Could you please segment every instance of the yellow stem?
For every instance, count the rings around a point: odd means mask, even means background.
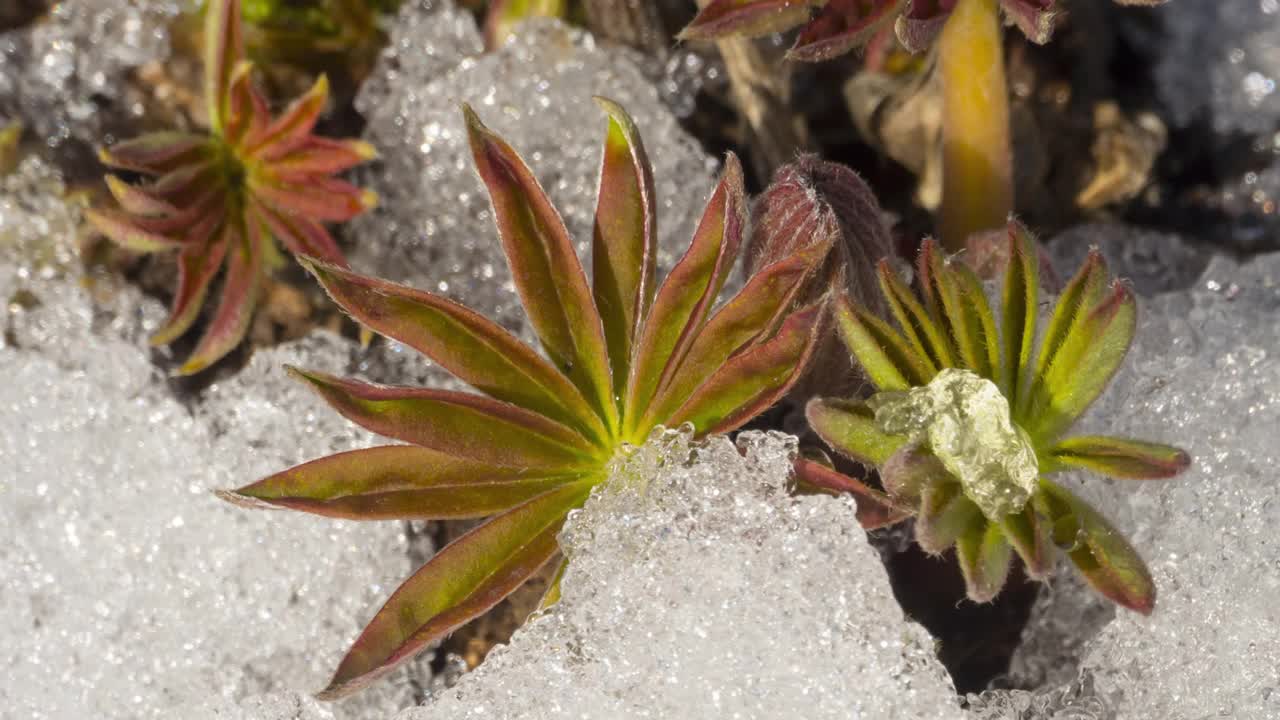
[[[1004,67],[998,0],[958,0],[938,42],[938,65],[943,91],[943,192],[938,231],[944,245],[953,252],[963,249],[969,236],[975,232],[1003,227],[1012,208],[1013,197],[1009,124],[1008,93]]]

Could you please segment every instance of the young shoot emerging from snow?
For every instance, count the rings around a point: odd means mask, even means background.
[[[1111,281],[1099,253],[1094,252],[1061,295],[1035,354],[1039,302],[1037,246],[1022,226],[1009,224],[1009,255],[999,328],[979,278],[963,264],[946,260],[935,243],[927,240],[918,259],[919,299],[883,260],[879,268],[880,286],[898,328],[842,297],[835,307],[839,333],[878,392],[866,402],[815,398],[806,409],[811,427],[837,452],[879,469],[883,493],[835,471],[821,461],[799,460],[799,476],[819,486],[858,494],[863,525],[887,525],[915,515],[915,539],[924,550],[939,555],[954,545],[971,600],[990,601],[1004,586],[1014,551],[1022,558],[1031,577],[1042,580],[1050,569],[1054,546],[1062,549],[1094,589],[1115,602],[1145,614],[1153,609],[1156,595],[1152,579],[1139,555],[1099,513],[1048,477],[1064,469],[1084,469],[1123,479],[1171,478],[1189,466],[1187,453],[1166,445],[1101,436],[1066,436],[1069,429],[1103,390],[1123,362],[1135,330],[1136,302],[1125,284]]]
[[[253,65],[244,59],[239,0],[209,0],[205,28],[205,99],[210,126],[208,135],[164,130],[122,142],[100,151],[105,165],[155,177],[154,183],[133,187],[111,174],[105,179],[121,210],[90,210],[87,218],[96,230],[120,245],[141,252],[179,251],[178,281],[168,322],[151,337],[151,344],[168,344],[187,332],[196,321],[213,280],[224,267],[219,305],[195,350],[178,371],[183,375],[200,372],[233,350],[246,334],[265,281],[285,261],[275,243],[280,241],[291,253],[316,257],[345,267],[345,258],[322,223],[346,221],[372,207],[377,197],[336,178],[335,174],[375,157],[372,146],[357,140],[333,140],[312,134],[329,94],[323,75],[310,91],[273,120],[266,99],[252,81]]]
[[[731,155],[686,253],[659,288],[655,280],[656,228],[651,170],[634,124],[618,105],[602,100],[608,119],[592,253],[594,283],[588,281],[563,222],[531,172],[511,147],[465,109],[474,161],[489,192],[502,244],[524,307],[545,352],[544,357],[486,318],[440,296],[357,275],[316,260],[306,263],[334,299],[359,322],[422,352],[483,394],[374,385],[293,369],[341,414],[373,431],[404,443],[341,454],[303,464],[226,495],[228,499],[359,519],[490,518],[440,551],[395,592],[351,648],[322,697],[334,698],[357,690],[497,604],[550,562],[559,562],[556,537],[569,512],[582,506],[593,488],[606,480],[610,461],[626,444],[641,445],[656,427],[689,425],[699,435],[732,431],[778,400],[796,381],[822,331],[825,297],[805,303],[796,297],[827,258],[832,241],[806,246],[762,266],[718,312],[711,311],[739,252],[746,208],[739,165]],[[558,596],[557,579],[543,603]]]

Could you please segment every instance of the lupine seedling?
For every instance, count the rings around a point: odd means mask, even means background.
[[[152,344],[168,344],[190,330],[220,269],[224,267],[220,302],[194,352],[178,370],[181,375],[199,373],[235,348],[245,336],[266,279],[285,262],[274,241],[282,243],[290,252],[345,267],[345,258],[322,222],[343,222],[374,206],[377,197],[333,176],[375,156],[372,146],[357,140],[333,140],[312,134],[327,99],[328,87],[323,76],[282,114],[272,119],[267,100],[252,81],[253,65],[244,59],[238,0],[210,0],[204,31],[205,98],[210,124],[209,134],[169,131],[155,132],[101,150],[103,164],[157,178],[147,185],[130,185],[112,174],[105,179],[120,208],[89,210],[88,219],[95,229],[122,246],[140,252],[178,251],[179,276],[169,319],[150,339]]]
[[[1003,227],[1013,203],[1008,97],[1005,76],[1001,24],[1002,16],[1035,43],[1047,43],[1060,10],[1061,0],[711,0],[680,35],[686,39],[710,39],[729,35],[758,36],[802,26],[789,58],[807,61],[825,60],[859,48],[879,32],[892,26],[900,42],[913,53],[935,45],[943,98],[943,196],[937,226],[945,246],[960,251],[971,233]],[[1127,5],[1158,5],[1166,0],[1116,0]]]
[[[885,525],[914,514],[916,542],[927,552],[939,554],[954,546],[972,601],[990,601],[1004,586],[1014,552],[1021,557],[1031,578],[1043,579],[1050,570],[1055,546],[1061,549],[1093,588],[1117,604],[1147,614],[1154,608],[1156,589],[1143,561],[1121,534],[1097,511],[1049,476],[1064,470],[1086,470],[1121,479],[1143,480],[1173,477],[1190,465],[1187,453],[1168,445],[1104,436],[1071,436],[1068,431],[1104,389],[1123,362],[1135,331],[1136,301],[1126,284],[1111,281],[1100,254],[1095,250],[1059,296],[1036,353],[1039,299],[1038,248],[1025,229],[1011,223],[999,325],[978,277],[962,263],[947,260],[936,243],[927,241],[917,260],[918,297],[885,261],[879,266],[880,284],[897,328],[843,297],[835,309],[838,331],[877,392],[867,400],[813,399],[806,408],[810,425],[833,450],[879,470],[883,493],[839,473],[819,461],[799,460],[799,476],[820,486],[857,494],[864,525]]]
[[[655,291],[656,218],[651,170],[635,126],[620,106],[602,99],[608,120],[592,249],[593,283],[589,285],[565,226],[531,171],[509,145],[483,125],[468,107],[464,110],[474,161],[487,188],[512,278],[546,358],[493,322],[444,297],[348,272],[319,260],[304,261],[337,303],[362,324],[417,350],[482,393],[382,386],[291,368],[341,414],[374,432],[405,443],[348,452],[309,462],[224,495],[229,500],[357,519],[490,518],[437,553],[396,591],[357,639],[320,697],[335,698],[359,689],[501,601],[559,555],[556,536],[569,514],[607,477],[609,463],[629,445],[641,444],[659,426],[691,425],[698,435],[732,431],[782,397],[796,380],[822,331],[826,300],[798,303],[795,296],[827,256],[829,245],[808,246],[758,269],[740,292],[712,313],[740,247],[746,209],[740,166],[731,155],[686,252]],[[556,599],[563,559],[544,604]]]

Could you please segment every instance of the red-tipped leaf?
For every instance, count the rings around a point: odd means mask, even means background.
[[[411,445],[392,445],[339,453],[299,465],[223,495],[232,502],[248,500],[321,515],[361,520],[396,519],[452,519],[484,517],[513,508],[557,487],[582,478],[577,475],[549,475],[519,467],[495,465]]]
[[[957,556],[966,584],[967,595],[971,601],[979,603],[991,602],[1004,587],[1009,571],[1012,555],[1012,549],[998,524],[989,522],[983,517],[958,537],[956,542]]]
[[[884,321],[867,311],[852,304],[843,294],[838,298],[835,309],[836,326],[843,340],[867,377],[880,390],[906,390],[913,386],[927,384],[932,377],[928,360],[913,350],[905,339]]]
[[[733,357],[694,392],[672,418],[670,424],[674,426],[687,422],[692,423],[699,434],[723,433],[732,431],[770,407],[783,397],[803,372],[824,325],[825,302],[821,301],[790,315],[774,337]]]
[[[242,151],[246,157],[257,158],[267,161],[278,161],[297,149],[312,137],[312,132],[327,103],[329,90],[329,84],[326,76],[320,75],[307,93],[293,101],[282,114],[269,123],[262,131],[248,134],[242,144]]]
[[[812,8],[822,4],[822,0],[712,0],[703,7],[691,23],[680,32],[680,40],[706,40],[732,36],[751,37],[785,31],[808,20]]]
[[[1143,560],[1123,536],[1100,514],[1086,503],[1052,482],[1042,480],[1041,485],[1055,519],[1056,533],[1071,532],[1073,537],[1054,537],[1058,543],[1069,547],[1068,554],[1072,562],[1094,589],[1116,603],[1145,615],[1150,614],[1154,608],[1156,596],[1155,584]]]
[[[641,423],[642,427],[657,424],[670,415],[708,378],[719,369],[737,352],[773,333],[793,307],[799,291],[830,250],[831,244],[829,240],[804,249],[757,272],[740,292],[714,315],[695,339],[688,353],[666,386],[661,388]]]
[[[905,437],[890,435],[881,431],[876,423],[873,412],[864,404],[852,401],[828,398],[814,398],[806,405],[806,418],[811,428],[833,449],[851,459],[878,467],[882,465],[908,441]]]
[[[477,170],[488,189],[500,235],[522,303],[542,343],[552,360],[582,391],[609,426],[615,425],[617,412],[603,327],[582,267],[562,219],[523,160],[506,142],[488,129],[468,106],[464,107],[470,142]]]
[[[629,115],[615,102],[598,96],[597,101],[609,116],[604,148],[593,239],[593,296],[602,320],[615,384],[620,386],[628,376],[634,343],[653,297],[656,272],[656,215],[654,183],[650,164],[638,131]]]
[[[494,398],[536,411],[582,431],[595,441],[603,441],[608,432],[579,391],[567,378],[534,351],[497,324],[463,306],[439,296],[313,262],[303,261],[333,299],[361,324],[418,350],[459,378]]]
[[[556,537],[568,512],[584,503],[592,484],[585,482],[567,485],[548,492],[484,523],[444,548],[407,580],[377,613],[345,656],[327,688],[317,695],[323,699],[335,699],[357,691],[422,651],[426,646],[492,608],[532,576],[558,552]]]
[[[1030,381],[1027,375],[1034,351],[1039,310],[1039,262],[1038,251],[1029,233],[1019,223],[1011,222],[1008,227],[1009,259],[1003,284],[1001,332],[1003,354],[1001,380],[1002,389],[1012,408],[1020,407],[1020,398],[1029,392],[1026,384]]]
[[[794,45],[786,55],[790,59],[814,62],[828,60],[865,45],[880,29],[890,23],[906,4],[906,0],[829,0],[815,18],[802,29]]]
[[[740,246],[745,212],[745,197],[741,167],[734,155],[728,155],[721,179],[709,200],[689,248],[660,287],[652,308],[644,323],[627,387],[625,427],[629,436],[633,435],[642,413],[659,389],[678,368],[693,341],[699,333],[727,278]]]
[[[380,435],[430,448],[455,456],[493,464],[546,469],[578,469],[591,465],[592,448],[577,432],[537,413],[479,395],[427,388],[382,386],[332,376],[322,373],[289,368],[293,375],[307,382],[339,413],[365,428]]]
[[[924,488],[921,494],[921,503],[915,526],[915,539],[924,551],[931,554],[941,554],[953,545],[963,535],[985,521],[978,506],[965,495],[959,483],[953,480],[944,480],[932,484]]]
[[[234,234],[224,225],[211,240],[192,243],[183,249],[178,258],[178,283],[166,323],[148,339],[151,345],[162,345],[173,341],[188,331],[199,314],[210,285],[221,267]],[[203,221],[211,233],[218,220],[212,216]]]
[[[869,487],[861,482],[821,463],[809,459],[801,458],[796,460],[794,467],[797,480],[812,487],[839,494],[848,493],[854,496],[856,503],[856,517],[863,528],[869,530],[896,524],[910,516],[909,511],[897,507],[893,501],[884,493]]]
[[[1181,449],[1166,445],[1135,440],[1101,436],[1078,436],[1062,440],[1051,451],[1052,459],[1063,465],[1084,468],[1111,477],[1127,479],[1162,479],[1174,477],[1190,466],[1190,456]]]
[[[1073,424],[1102,392],[1122,363],[1131,343],[1136,327],[1136,301],[1130,289],[1122,283],[1116,283],[1107,297],[1090,311],[1083,313],[1033,391],[1028,423],[1024,427],[1036,440],[1050,442],[1058,437]]]
[[[263,282],[264,268],[263,243],[269,241],[263,235],[260,223],[250,220],[244,227],[246,234],[242,237],[240,228],[229,226],[225,233],[226,253],[229,257],[218,308],[194,351],[177,372],[181,375],[192,375],[208,367],[232,351],[243,339],[248,330]]]

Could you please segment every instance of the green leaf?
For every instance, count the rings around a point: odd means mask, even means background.
[[[923,304],[939,333],[945,339],[951,355],[959,362],[963,362],[952,326],[952,319],[947,312],[944,302],[943,293],[938,285],[937,270],[943,266],[945,261],[945,253],[935,239],[926,237],[917,255],[916,264],[917,280],[924,300]]]
[[[1052,570],[1053,554],[1053,546],[1046,523],[1037,513],[1033,505],[1029,504],[1019,513],[1011,514],[1002,519],[1000,525],[1007,539],[1024,562],[1028,576],[1035,580],[1046,580]]]
[[[1015,221],[1009,224],[1009,259],[1003,287],[1002,316],[1003,351],[1001,388],[1013,409],[1020,407],[1022,397],[1030,391],[1025,387],[1033,353],[1039,309],[1039,260],[1037,247],[1027,230]]]
[[[200,135],[174,131],[165,131],[145,134],[136,138],[119,142],[109,147],[99,150],[99,159],[105,165],[157,176],[161,176],[205,159],[208,153],[208,138]]]
[[[724,172],[707,205],[689,248],[662,284],[649,314],[644,321],[627,388],[624,424],[626,437],[636,438],[639,423],[658,389],[667,383],[681,363],[704,323],[729,274],[739,249],[745,217],[745,198],[741,166],[731,153],[727,158]]]
[[[332,455],[297,466],[231,492],[220,493],[224,499],[234,502],[260,503],[334,517],[362,520],[395,519],[462,519],[488,516],[515,507],[559,486],[582,479],[580,475],[549,475],[520,467],[496,465],[454,456],[419,446],[397,445],[363,449]]]
[[[1008,575],[1012,554],[1010,545],[1006,540],[998,524],[988,522],[984,517],[975,523],[956,539],[957,557],[966,583],[967,595],[972,602],[985,603],[994,599],[1004,587]]]
[[[640,135],[631,118],[619,104],[597,96],[597,101],[609,116],[604,149],[593,237],[593,296],[602,320],[615,384],[620,387],[630,372],[630,363],[639,329],[652,301],[656,282],[656,198],[651,168]]]
[[[485,127],[469,106],[464,106],[471,146],[477,169],[488,189],[502,241],[520,297],[537,334],[551,359],[583,392],[609,427],[616,427],[617,412],[603,327],[583,270],[561,218],[533,175],[515,151],[504,141]]]
[[[181,244],[178,238],[164,235],[142,227],[141,219],[115,211],[90,208],[85,210],[85,217],[95,230],[122,247],[139,252],[146,253],[166,251],[180,248]]]
[[[231,225],[226,231],[227,254],[229,258],[217,310],[193,352],[177,371],[179,375],[193,375],[209,367],[237,347],[247,332],[257,304],[264,278],[264,243],[271,241],[263,236],[260,223],[251,220],[245,224],[243,238],[241,229]]]
[[[953,480],[944,480],[925,487],[922,492],[920,510],[916,520],[915,533],[917,544],[929,554],[941,554],[954,544],[962,535],[985,520],[978,506],[965,496],[959,483]]]
[[[711,0],[700,11],[691,23],[680,32],[679,40],[707,40],[733,36],[754,37],[785,31],[808,20],[811,8],[822,5],[822,0]]]
[[[936,483],[952,480],[952,476],[939,459],[932,453],[917,444],[904,444],[887,459],[880,467],[881,482],[891,496],[900,501],[918,505],[924,489]]]
[[[733,356],[703,383],[673,415],[669,424],[676,426],[686,422],[692,423],[699,435],[730,432],[761,413],[783,397],[803,372],[816,345],[824,324],[825,302],[821,301],[789,315],[775,336]]]
[[[793,307],[799,291],[829,252],[832,245],[829,240],[806,248],[757,272],[740,292],[714,315],[694,340],[687,355],[665,387],[661,388],[640,423],[642,428],[664,423],[706,380],[723,367],[732,356],[742,353],[774,332]]]
[[[907,285],[892,268],[888,260],[883,258],[878,265],[878,279],[884,297],[905,338],[917,356],[924,359],[928,375],[931,379],[939,370],[955,366],[950,345]]]
[[[294,182],[307,180],[311,176],[317,175],[326,176],[339,173],[376,158],[377,154],[376,149],[369,143],[358,140],[337,140],[315,136],[310,136],[298,147],[270,166],[271,172],[281,179]]]
[[[1128,439],[1100,436],[1079,436],[1062,440],[1050,452],[1052,459],[1063,465],[1084,468],[1111,477],[1129,479],[1161,479],[1174,477],[1190,465],[1191,459],[1185,451],[1173,446]]]
[[[553,606],[559,602],[561,597],[561,583],[568,566],[568,560],[561,557],[558,561],[557,569],[549,583],[539,603],[537,610],[542,611],[547,609]]]
[[[542,414],[582,431],[593,442],[604,443],[609,433],[576,386],[538,354],[500,326],[468,308],[438,296],[315,262],[301,260],[335,301],[362,325],[400,341],[424,354],[458,378],[490,396]]]
[[[551,17],[565,19],[568,9],[566,0],[491,0],[484,24],[485,47],[491,51],[502,46],[518,24],[529,17]]]
[[[206,108],[213,131],[218,134],[223,130],[227,112],[226,101],[229,95],[232,74],[236,65],[244,56],[240,11],[240,0],[208,0],[203,34],[204,50],[203,62],[204,70],[204,92]]]
[[[1089,505],[1068,491],[1042,478],[1040,486],[1055,523],[1055,540],[1064,545],[1064,533],[1074,529],[1075,543],[1068,551],[1068,556],[1090,585],[1099,593],[1118,604],[1146,615],[1154,609],[1156,594],[1154,582],[1143,560],[1128,542],[1108,521]]]
[[[327,688],[317,695],[323,700],[337,699],[357,691],[421,652],[425,647],[490,609],[530,578],[558,552],[556,537],[568,513],[586,500],[593,481],[583,481],[554,489],[482,524],[445,547],[412,576],[391,597],[370,622],[344,658]]]
[[[859,0],[851,2],[837,0],[826,4],[818,14],[799,34],[793,47],[787,54],[787,59],[814,62],[829,60],[854,50],[868,43],[880,29],[890,25],[906,4],[906,0]]]
[[[1099,251],[1092,248],[1084,264],[1060,294],[1044,336],[1041,342],[1032,377],[1030,391],[1018,397],[1021,403],[1014,408],[1015,420],[1025,427],[1034,417],[1030,415],[1033,396],[1045,392],[1042,387],[1047,369],[1052,365],[1073,329],[1104,296],[1107,279],[1105,265]]]
[[[249,192],[255,200],[285,216],[305,217],[313,220],[329,222],[345,222],[377,206],[377,194],[342,180],[326,177],[311,178],[304,182],[285,182],[271,178],[268,174],[250,174],[247,184]]]
[[[293,101],[281,114],[260,130],[247,132],[240,144],[239,154],[246,159],[257,159],[272,162],[282,159],[302,146],[311,137],[315,126],[328,103],[329,85],[326,75],[320,75],[308,92]]]
[[[935,313],[940,312],[945,321],[939,323],[950,336],[958,353],[958,359],[963,366],[988,379],[997,379],[996,370],[998,365],[999,351],[993,315],[980,282],[972,272],[958,263],[954,264],[943,257],[943,253],[935,248],[932,241],[927,241],[921,255],[928,270],[921,280],[929,291],[929,296],[934,298]]]
[[[864,309],[853,305],[846,295],[842,294],[837,299],[835,310],[836,325],[842,339],[870,381],[881,391],[893,390],[904,391],[914,386],[927,384],[932,377],[928,360],[913,350],[906,340],[887,323]]]
[[[577,432],[546,417],[513,405],[478,395],[426,388],[380,386],[289,367],[289,373],[307,382],[335,409],[350,420],[378,434],[436,450],[454,456],[494,464],[566,472],[594,467],[594,450]]]
[[[308,256],[340,268],[347,268],[347,262],[336,242],[321,223],[301,215],[281,213],[254,199],[250,198],[246,204],[263,219],[270,234],[296,256]]]
[[[833,449],[851,459],[877,467],[882,465],[907,442],[906,438],[882,433],[876,424],[873,411],[861,402],[828,398],[814,398],[806,405],[806,419],[811,428]]]
[[[849,493],[855,497],[856,505],[856,517],[863,528],[869,530],[892,525],[900,522],[910,516],[909,511],[898,507],[888,495],[869,486],[824,464],[800,457],[794,464],[797,481],[803,485],[838,494]]]
[[[1050,443],[1071,427],[1074,423],[1103,391],[1124,360],[1136,329],[1136,302],[1130,289],[1122,283],[1115,283],[1109,296],[1076,322],[1043,375],[1038,378],[1025,428],[1039,446]]]
[[[133,215],[152,216],[171,216],[179,214],[180,210],[168,201],[142,188],[126,183],[117,176],[108,174],[103,178],[110,193],[125,212]]]
[[[223,225],[214,238],[196,239],[184,247],[178,258],[178,285],[172,303],[169,317],[165,324],[149,338],[149,343],[155,346],[168,344],[187,332],[197,318],[211,283],[221,267],[230,243],[236,241],[237,236],[229,230],[230,225]],[[204,228],[211,228],[218,223],[218,218],[211,216],[201,223]],[[209,230],[201,230],[202,235]]]
[[[965,330],[970,337],[970,342],[974,345],[978,364],[975,370],[978,374],[998,384],[1001,378],[1000,371],[1001,354],[1000,339],[995,322],[995,318],[981,281],[970,268],[962,264],[956,264],[952,269],[956,277],[958,288],[958,300],[963,313]]]
[[[240,60],[233,69],[229,81],[227,95],[223,102],[224,113],[222,133],[227,142],[234,146],[255,121],[261,122],[254,112],[252,93],[252,81],[253,63],[246,60]]]

